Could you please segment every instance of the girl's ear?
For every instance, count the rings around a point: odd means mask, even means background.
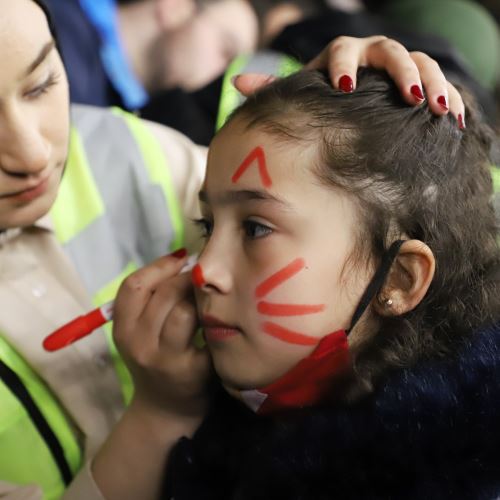
[[[155,14],[162,31],[172,31],[178,28],[184,24],[195,15],[196,8],[196,4],[195,0],[155,0]]]
[[[418,240],[407,240],[402,245],[384,285],[374,302],[374,307],[377,313],[382,316],[398,316],[410,311],[419,304],[425,295],[432,281],[435,270],[435,258],[429,247],[424,243]]]

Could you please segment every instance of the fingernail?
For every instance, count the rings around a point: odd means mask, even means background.
[[[347,93],[351,93],[353,90],[353,82],[351,78],[347,75],[343,75],[339,80],[338,84],[340,89],[344,92]]]
[[[410,90],[411,93],[417,100],[422,101],[425,99],[422,91],[419,85],[413,85]]]
[[[464,115],[460,114],[458,116],[458,124],[460,129],[463,130],[466,128],[463,116]]]
[[[183,248],[176,250],[177,251],[171,253],[170,256],[171,256],[179,260],[183,258],[187,255],[187,250],[184,248]]]
[[[442,95],[437,98],[437,101],[440,105],[445,111],[449,111],[447,110],[449,109],[447,104],[446,97],[443,95]]]
[[[239,73],[238,75],[236,75],[232,76],[230,80],[232,85],[234,86],[236,81],[240,75]]]

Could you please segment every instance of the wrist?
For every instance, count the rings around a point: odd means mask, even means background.
[[[201,424],[205,416],[206,412],[202,410],[188,413],[184,412],[179,412],[172,409],[151,405],[147,401],[134,397],[127,411],[129,419],[137,422],[137,426],[154,438],[162,440],[172,438],[178,439],[183,436],[191,437]]]

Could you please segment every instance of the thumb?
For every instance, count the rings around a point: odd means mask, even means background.
[[[276,76],[267,74],[251,73],[244,74],[238,75],[234,78],[233,83],[235,87],[240,93],[246,97],[254,93],[268,84],[276,80]]]

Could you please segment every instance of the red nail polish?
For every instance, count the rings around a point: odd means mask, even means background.
[[[181,248],[176,251],[171,253],[170,255],[175,258],[179,259],[179,260],[183,258],[187,255],[187,251],[185,248]]]
[[[420,86],[416,85],[413,85],[410,90],[411,93],[414,97],[420,101],[422,101],[425,99],[421,89]]]
[[[449,109],[447,104],[446,97],[443,95],[442,95],[437,98],[437,101],[440,105],[445,111],[449,111],[447,110]]]
[[[338,84],[340,89],[344,92],[347,93],[351,93],[353,90],[353,82],[351,78],[347,75],[343,75],[339,80]]]
[[[460,113],[458,116],[458,124],[460,129],[463,130],[466,128],[462,113],[461,115]]]

